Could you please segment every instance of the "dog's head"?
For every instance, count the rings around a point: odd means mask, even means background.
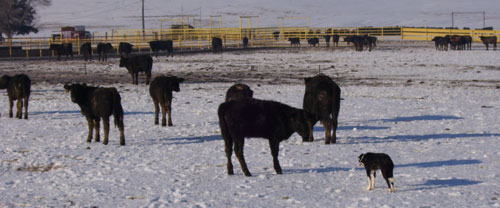
[[[360,154],[358,157],[358,161],[360,166],[364,166],[365,156],[365,154]]]

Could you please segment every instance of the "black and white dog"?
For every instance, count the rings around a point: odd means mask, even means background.
[[[393,173],[394,165],[391,159],[388,154],[382,153],[375,153],[367,152],[369,153],[361,154],[358,158],[361,166],[364,166],[368,177],[368,185],[367,190],[372,190],[375,186],[375,175],[377,169],[380,169],[383,177],[386,181],[389,188],[389,192],[394,192],[394,184]],[[373,174],[373,179],[371,178],[371,174]]]

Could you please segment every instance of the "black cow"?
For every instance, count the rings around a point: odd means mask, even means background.
[[[325,40],[326,46],[329,47],[330,45],[330,43],[331,35],[324,35],[323,37]]]
[[[168,113],[168,126],[172,126],[171,107],[173,95],[172,93],[173,91],[178,92],[180,91],[179,84],[185,80],[183,78],[179,78],[175,76],[161,76],[154,78],[151,84],[149,90],[151,98],[152,97],[155,108],[155,119],[154,121],[155,125],[159,125],[159,106],[161,106],[162,114],[162,126],[166,126],[166,113]]]
[[[120,41],[118,50],[121,57],[129,58],[130,53],[131,55],[133,45],[129,43],[125,42],[121,42]]]
[[[463,35],[465,36],[461,36],[460,39],[461,44],[465,45],[463,47],[464,50],[471,50],[472,41],[472,37],[469,35]]]
[[[288,40],[290,41],[291,47],[296,46],[296,47],[300,47],[300,39],[298,38],[289,38]]]
[[[319,39],[317,38],[309,38],[308,40],[308,44],[313,47],[314,45],[314,47],[319,46]]]
[[[337,46],[336,47],[338,46],[340,36],[338,35],[334,35],[332,36],[333,38],[332,43],[333,41],[333,46]]]
[[[313,128],[317,121],[321,121],[325,130],[325,144],[336,143],[336,131],[338,124],[338,118],[340,106],[340,99],[341,89],[331,78],[323,74],[320,74],[313,77],[305,78],[305,84],[306,88],[303,103],[303,109],[312,115],[309,125],[309,130],[310,134],[307,141],[311,142],[314,140],[312,132]]]
[[[225,102],[231,101],[234,100],[248,100],[253,98],[253,92],[248,85],[239,83],[235,84],[228,89],[226,93]]]
[[[155,54],[156,57],[158,57],[158,53],[160,50],[163,51],[167,51],[166,55],[167,57],[169,56],[173,57],[173,41],[171,40],[158,40],[156,41],[150,41],[149,44],[151,49]]]
[[[28,103],[31,90],[30,91],[31,85],[31,81],[28,76],[23,74],[12,76],[5,75],[0,78],[0,89],[7,89],[7,93],[9,100],[9,117],[11,118],[13,117],[13,113],[12,109],[14,100],[17,100],[16,118],[22,119],[22,111],[23,105],[25,110],[24,115],[24,119],[28,119]]]
[[[222,39],[217,37],[212,37],[212,48],[214,53],[222,53],[223,45]]]
[[[247,37],[243,37],[242,41],[243,43],[243,48],[247,48],[248,47],[249,39]]]
[[[99,42],[97,46],[98,60],[101,61],[106,61],[107,59],[107,55],[113,48],[111,43],[105,43]]]
[[[91,142],[93,130],[95,129],[95,142],[100,142],[100,137],[99,133],[100,129],[100,120],[103,119],[104,133],[104,139],[103,144],[108,145],[109,125],[109,118],[112,114],[114,117],[114,123],[118,128],[120,132],[120,145],[125,145],[124,126],[123,122],[124,114],[121,102],[121,98],[116,88],[110,88],[92,87],[85,84],[73,84],[69,85],[67,84],[63,86],[67,92],[71,92],[71,101],[79,105],[82,114],[86,117],[88,124],[89,134],[88,132],[87,142]]]
[[[91,43],[83,43],[80,47],[80,51],[83,56],[85,61],[90,60],[91,62],[92,58],[92,50]]]
[[[279,39],[280,32],[279,31],[275,31],[274,33],[273,31],[273,36],[276,41]]]
[[[294,108],[278,102],[253,99],[251,100],[223,102],[218,109],[219,124],[225,145],[225,151],[227,159],[227,170],[229,175],[234,175],[231,159],[234,144],[234,151],[238,159],[245,176],[251,176],[246,164],[243,153],[244,139],[248,137],[261,137],[269,140],[275,170],[277,174],[283,174],[278,160],[279,146],[280,142],[289,138],[296,131],[303,139],[307,138],[309,134],[308,121],[305,110]]]
[[[495,49],[496,51],[497,43],[497,37],[495,36],[480,36],[480,38],[483,43],[486,47],[486,50],[490,49],[489,48],[489,44],[493,44],[494,51]]]
[[[73,50],[72,43],[64,43],[62,44],[50,44],[49,48],[50,50],[55,52],[57,56],[57,60],[60,60],[61,55],[65,55],[66,56],[65,60],[67,60],[68,56],[71,56],[71,59],[73,59]]]
[[[141,72],[145,72],[146,76],[146,85],[148,85],[150,81],[153,62],[153,60],[151,56],[147,55],[136,55],[138,56],[133,56],[129,58],[121,57],[119,66],[122,67],[126,67],[126,68],[131,75],[132,77],[132,84],[138,84],[138,73]]]

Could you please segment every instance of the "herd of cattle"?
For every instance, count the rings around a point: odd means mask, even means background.
[[[268,139],[273,157],[274,167],[278,175],[282,172],[278,160],[279,142],[288,139],[295,131],[302,137],[304,142],[313,142],[313,127],[320,120],[325,130],[325,144],[336,143],[336,132],[340,107],[340,87],[329,77],[323,74],[319,74],[314,77],[305,78],[305,91],[303,103],[303,109],[298,109],[279,102],[257,99],[253,98],[253,92],[247,84],[235,84],[227,90],[225,101],[218,107],[218,114],[221,133],[225,143],[225,149],[228,160],[227,166],[228,174],[233,174],[231,159],[233,148],[246,177],[251,175],[244,161],[243,154],[244,137],[260,137]],[[88,130],[87,142],[91,142],[94,137],[94,142],[100,142],[100,121],[103,120],[104,132],[103,144],[108,144],[109,127],[109,117],[113,114],[115,126],[119,128],[120,135],[120,145],[125,145],[124,122],[124,115],[119,92],[115,87],[95,87],[84,84],[75,83],[63,85],[66,92],[70,92],[71,100],[79,106],[88,123]],[[158,76],[150,83],[149,90],[155,109],[154,123],[158,126],[160,107],[162,112],[162,126],[167,126],[166,114],[168,114],[168,127],[173,125],[171,116],[173,92],[180,92],[179,84],[185,80],[175,76]],[[12,107],[15,100],[17,100],[17,107],[16,118],[21,119],[24,106],[24,119],[28,119],[28,102],[31,90],[31,81],[27,75],[20,74],[13,76],[4,75],[0,79],[0,89],[7,89],[9,101],[9,117],[13,117]]]
[[[452,50],[471,50],[472,43],[473,39],[470,35],[448,35],[444,36],[435,36],[432,40],[435,44],[436,50],[445,51],[447,51],[449,47]],[[482,43],[486,46],[486,50],[490,49],[489,48],[489,45],[492,44],[495,51],[496,49],[497,37],[495,36],[480,36]]]

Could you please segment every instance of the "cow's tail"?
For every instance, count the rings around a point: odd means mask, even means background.
[[[121,103],[121,98],[118,92],[116,90],[113,94],[113,113],[115,126],[122,128],[123,128],[124,111],[123,110]]]

